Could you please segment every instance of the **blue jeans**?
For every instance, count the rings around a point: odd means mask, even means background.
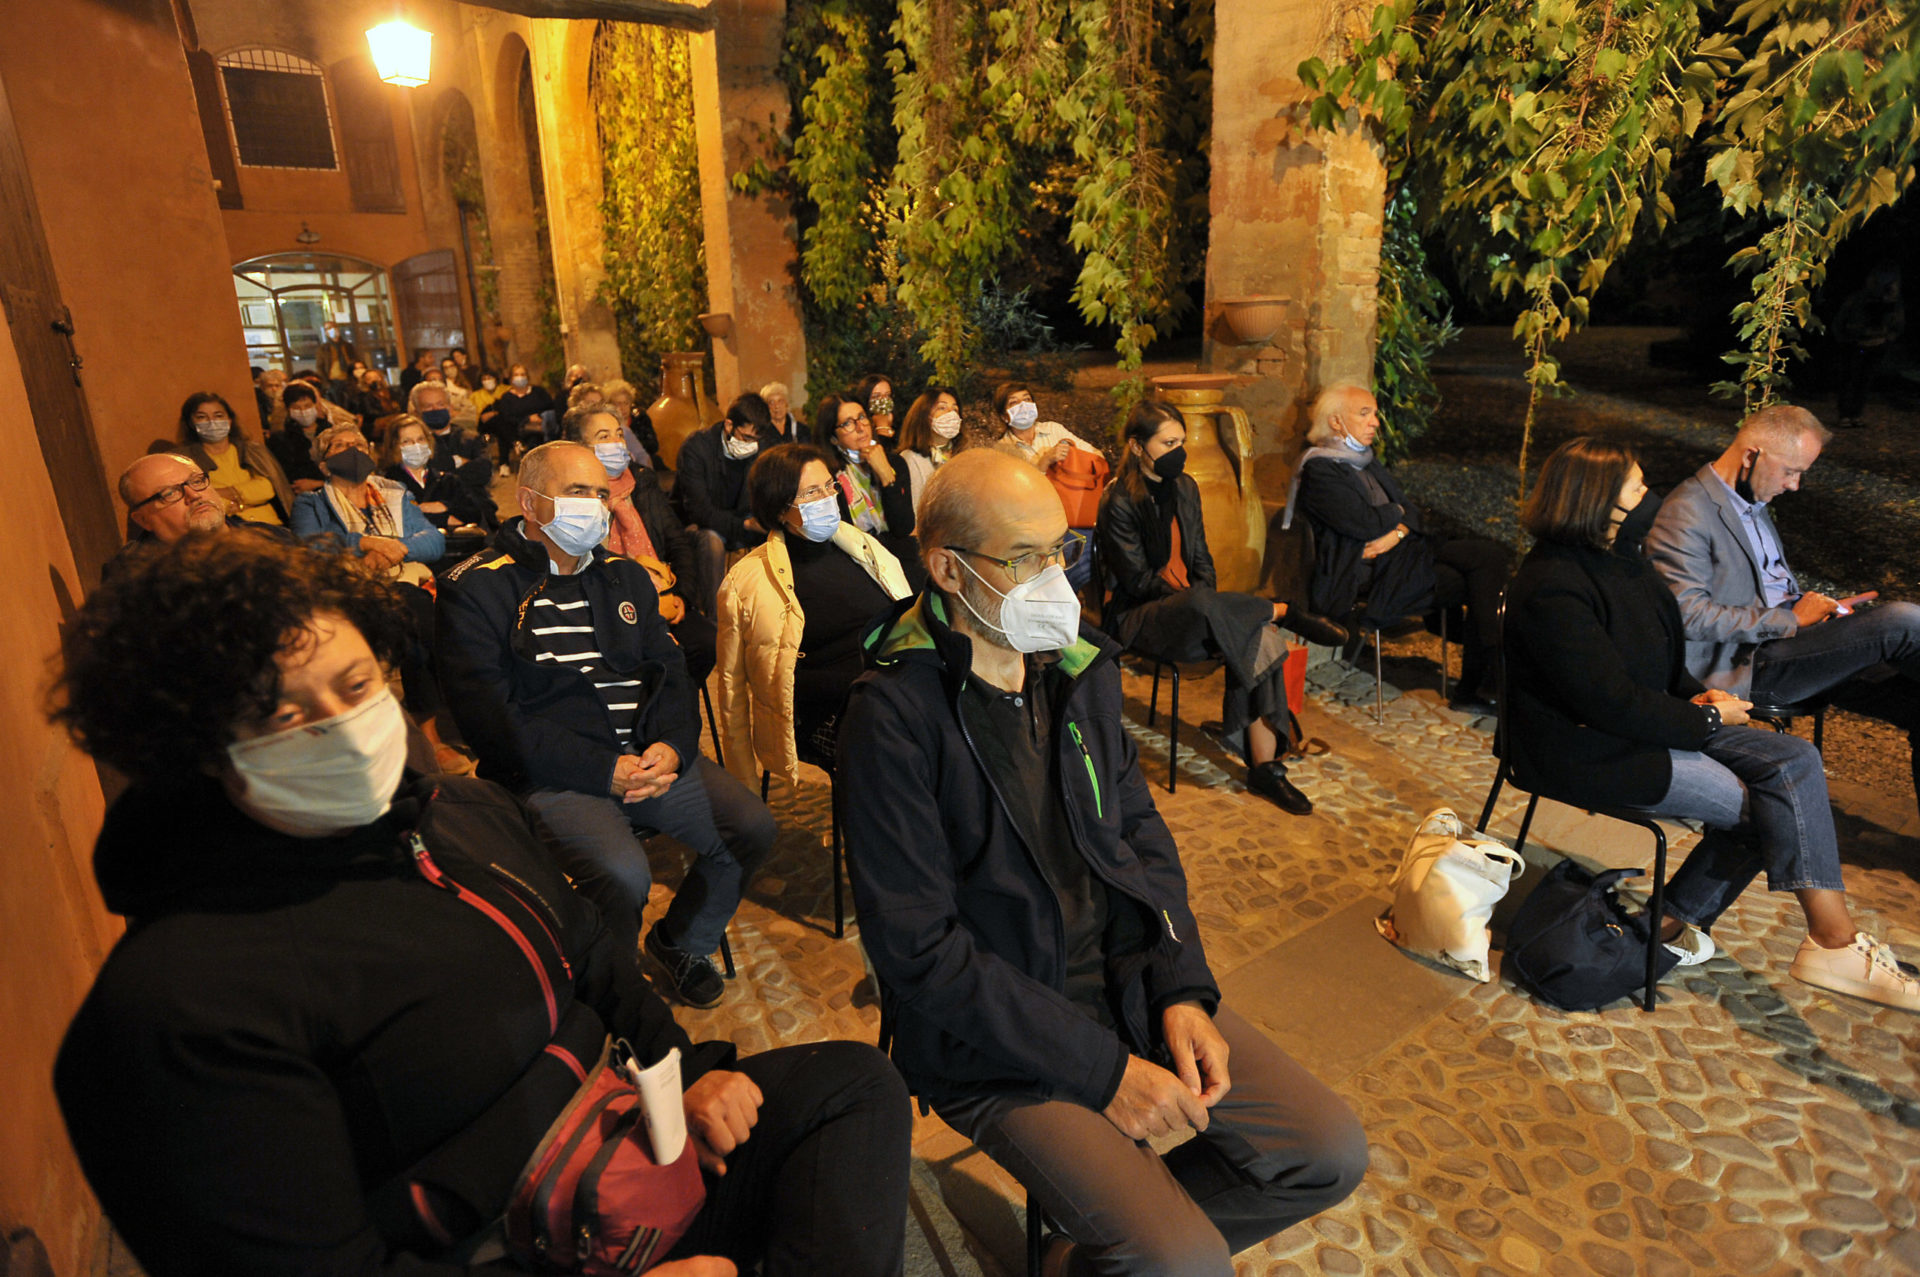
[[[1660,802],[1641,809],[1651,814],[1703,821],[1709,831],[1666,886],[1665,912],[1707,930],[1764,867],[1770,890],[1844,889],[1822,760],[1809,741],[1755,727],[1724,727],[1711,738],[1701,752],[1672,750],[1673,772],[1668,791]]]
[[[708,955],[715,951],[740,900],[745,881],[770,850],[778,828],[768,809],[747,787],[701,754],[661,796],[629,804],[611,797],[564,790],[535,790],[522,797],[562,868],[582,894],[598,906],[609,929],[629,952],[638,944],[639,922],[652,883],[642,837],[663,832],[690,847],[697,856],[662,920],[668,943],[691,954]]]
[[[1759,646],[1753,660],[1752,687],[1756,700],[1789,703],[1829,694],[1836,706],[1903,727],[1912,743],[1920,739],[1920,605],[1902,601],[1876,605],[1850,616],[1831,619]],[[1915,749],[1912,766],[1916,793],[1920,795],[1920,749]]]

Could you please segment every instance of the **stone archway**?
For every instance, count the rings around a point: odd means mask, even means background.
[[[456,226],[463,306],[468,315],[469,354],[479,367],[498,370],[510,360],[497,335],[503,328],[499,307],[499,277],[493,251],[475,112],[465,93],[455,87],[441,93],[431,118],[436,122],[429,135],[431,173],[437,178]]]

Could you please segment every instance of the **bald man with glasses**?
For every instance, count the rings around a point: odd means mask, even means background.
[[[204,470],[188,457],[167,451],[140,456],[123,471],[117,484],[120,497],[128,510],[128,545],[103,566],[103,579],[113,577],[131,557],[158,545],[169,545],[192,533],[239,530],[286,540],[294,539],[284,526],[255,523],[233,513]]]

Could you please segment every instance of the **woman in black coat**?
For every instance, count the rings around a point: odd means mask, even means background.
[[[385,588],[341,557],[243,536],[186,537],[93,593],[67,631],[61,715],[84,748],[134,781],[110,809],[94,859],[104,898],[130,922],[73,1021],[56,1063],[55,1088],[80,1162],[108,1215],[151,1277],[357,1273],[435,1277],[520,1271],[491,1239],[511,1186],[611,1034],[631,1042],[642,1064],[681,1051],[690,1149],[705,1172],[705,1205],[668,1261],[716,1254],[770,1271],[898,1272],[902,1252],[910,1117],[902,1085],[884,1058],[865,1045],[828,1041],[735,1060],[731,1045],[690,1042],[587,902],[573,893],[514,799],[489,782],[406,771],[406,724],[384,672],[404,638]],[[712,1262],[660,1265],[661,1277],[715,1272]]]
[[[1466,605],[1462,670],[1452,708],[1466,712],[1491,713],[1498,647],[1497,604],[1511,561],[1504,547],[1483,538],[1443,540],[1427,532],[1421,515],[1371,450],[1380,422],[1374,396],[1358,387],[1343,384],[1324,391],[1315,402],[1307,449],[1298,467],[1282,525],[1287,527],[1302,509],[1313,525],[1315,556],[1308,606],[1328,616],[1346,618],[1363,602],[1369,616],[1386,620]]]
[[[1095,528],[1104,572],[1115,582],[1103,615],[1103,626],[1124,644],[1173,661],[1198,661],[1219,655],[1227,666],[1222,725],[1248,766],[1248,787],[1295,815],[1311,813],[1311,801],[1287,780],[1282,747],[1291,740],[1291,721],[1283,680],[1284,627],[1320,644],[1338,646],[1349,640],[1345,629],[1296,606],[1249,594],[1217,591],[1213,561],[1208,551],[1198,486],[1185,472],[1185,423],[1176,408],[1151,398],[1136,404],[1124,428],[1125,451],[1117,474],[1102,496]]]
[[[1639,464],[1626,445],[1580,437],[1558,447],[1543,466],[1522,520],[1537,540],[1508,589],[1505,632],[1507,759],[1518,785],[1571,803],[1631,807],[1658,815],[1701,820],[1710,828],[1667,887],[1662,935],[1685,966],[1706,961],[1715,951],[1707,930],[1763,867],[1773,890],[1795,892],[1810,932],[1790,970],[1802,982],[1920,1011],[1920,981],[1902,974],[1885,945],[1857,931],[1847,909],[1821,758],[1807,741],[1747,725],[1748,702],[1699,685],[1685,670],[1683,621],[1670,589],[1645,560],[1615,552],[1619,529],[1648,495]]]

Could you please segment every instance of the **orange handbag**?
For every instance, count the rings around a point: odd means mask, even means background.
[[[1104,457],[1073,445],[1065,458],[1048,471],[1048,477],[1059,494],[1071,528],[1086,528],[1096,525],[1100,497],[1108,480],[1110,468]]]

